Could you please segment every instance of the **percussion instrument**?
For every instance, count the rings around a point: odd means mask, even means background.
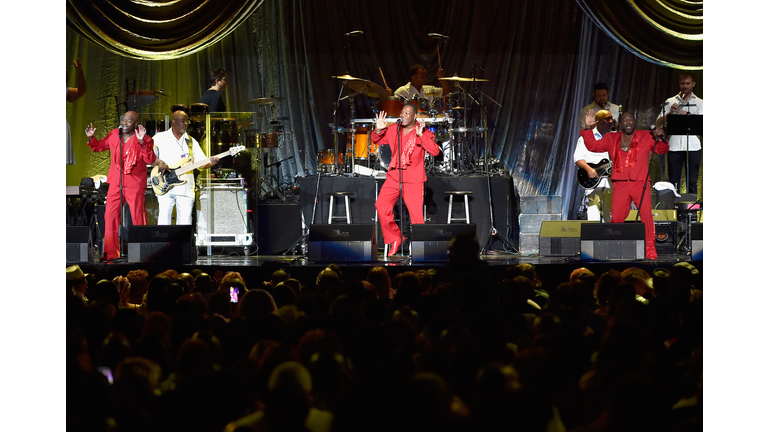
[[[280,142],[282,142],[283,136],[282,132],[276,131],[269,133],[262,133],[261,135],[260,146],[263,148],[277,148]]]
[[[144,125],[146,130],[146,134],[153,137],[156,133],[161,132],[166,130],[165,121],[164,119],[145,119]]]
[[[361,159],[368,158],[369,154],[369,140],[370,142],[369,129],[366,127],[357,127],[353,137],[350,133],[349,138],[351,140],[355,140],[352,142],[348,142],[348,149],[353,149],[353,154],[356,159]]]
[[[327,150],[317,151],[318,167],[318,171],[327,173],[329,172],[333,172],[334,166],[334,159],[340,165],[342,165],[344,161],[343,153],[340,153],[338,158],[336,158],[333,149],[325,149]]]
[[[389,97],[389,95],[387,91],[379,85],[371,81],[360,78],[353,77],[349,75],[345,75],[341,76],[332,76],[331,78],[343,80],[345,81],[345,86],[356,94],[362,94],[366,96],[381,99]]]
[[[182,111],[188,114],[189,112],[189,110],[187,106],[183,104],[175,104],[171,106],[171,113],[175,113],[177,111]]]
[[[224,144],[236,144],[238,141],[238,131],[236,119],[232,118],[211,118],[212,128],[212,137],[214,142]]]
[[[251,103],[260,104],[273,104],[281,101],[285,99],[282,97],[275,97],[273,96],[268,98],[266,97],[262,97],[250,100]]]
[[[379,100],[378,107],[379,111],[387,112],[387,117],[399,117],[400,113],[404,106],[404,101],[397,99],[390,98],[386,99]]]
[[[457,77],[456,75],[452,77],[438,78],[438,79],[442,81],[463,82],[485,82],[489,81],[488,79],[470,78]]]

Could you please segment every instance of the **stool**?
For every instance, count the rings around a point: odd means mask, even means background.
[[[453,220],[464,220],[468,225],[470,222],[470,216],[468,198],[472,191],[446,191],[445,193],[449,195],[449,203],[447,223],[451,224]],[[465,217],[452,217],[453,209],[453,200],[454,196],[464,196],[465,213]]]
[[[351,224],[351,216],[350,209],[349,196],[353,194],[352,192],[330,192],[330,203],[328,220],[328,224],[331,224],[333,219],[345,219],[347,224]],[[345,216],[333,216],[334,202],[334,196],[341,198],[343,196],[345,204]]]

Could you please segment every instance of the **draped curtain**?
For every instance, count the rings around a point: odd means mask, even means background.
[[[82,130],[89,121],[101,121],[104,128],[117,126],[115,100],[121,98],[123,80],[136,80],[139,88],[163,88],[169,94],[145,109],[154,112],[168,112],[173,103],[195,102],[206,88],[205,77],[210,70],[219,66],[227,70],[229,83],[224,95],[231,111],[263,111],[264,118],[278,118],[289,133],[279,151],[281,159],[292,158],[281,165],[281,183],[288,183],[317,169],[316,151],[344,146],[347,137],[332,133],[353,119],[371,119],[379,100],[342,89],[342,81],[331,77],[347,74],[395,89],[409,82],[408,69],[414,62],[426,66],[429,84],[440,86],[435,74],[440,65],[446,76],[475,77],[488,80],[474,85],[462,84],[467,126],[488,125],[487,142],[481,135],[467,140],[473,158],[496,157],[513,178],[518,195],[562,195],[564,215],[572,217],[580,201],[572,156],[578,136],[578,112],[592,100],[592,88],[597,81],[607,83],[611,101],[636,114],[639,129],[648,128],[654,121],[661,103],[677,91],[677,64],[693,70],[700,69],[701,48],[670,47],[669,52],[656,33],[637,34],[621,43],[594,19],[598,14],[620,16],[619,2],[566,1],[558,2],[521,1],[517,2],[442,0],[370,2],[314,0],[267,0],[227,37],[184,57],[149,62],[121,56],[96,45],[67,26],[68,63],[79,56],[85,65],[88,91],[82,100],[68,106],[67,116],[73,131]],[[77,184],[83,175],[94,175],[87,147],[80,147],[77,166],[68,167],[67,184]],[[279,97],[284,99],[269,108],[256,108],[249,100],[260,97]],[[654,160],[652,180],[664,180],[664,159]],[[703,75],[697,70],[695,93],[703,98]],[[447,36],[447,40],[430,37],[431,32]],[[638,12],[631,20],[645,20]],[[359,29],[363,34],[344,36]]]

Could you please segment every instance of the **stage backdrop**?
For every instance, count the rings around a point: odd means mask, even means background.
[[[489,129],[488,140],[474,140],[472,151],[479,158],[487,151],[507,167],[519,195],[562,195],[565,214],[574,214],[579,192],[572,157],[578,134],[578,112],[591,101],[592,86],[599,81],[608,84],[611,101],[637,114],[639,128],[648,128],[655,118],[661,102],[677,92],[675,65],[694,69],[697,96],[704,97],[700,52],[702,42],[671,45],[672,41],[690,38],[662,36],[636,21],[649,17],[664,26],[669,23],[657,19],[659,11],[632,10],[630,16],[609,13],[612,2],[566,1],[413,1],[363,2],[352,1],[264,0],[248,18],[221,40],[183,57],[164,60],[142,60],[118,55],[101,47],[67,25],[68,86],[75,83],[72,62],[77,57],[83,60],[88,90],[83,98],[67,106],[67,117],[74,135],[77,164],[67,168],[67,185],[77,185],[82,177],[108,173],[108,154],[90,154],[81,131],[92,121],[97,128],[97,138],[116,126],[126,99],[126,87],[164,91],[164,95],[139,111],[143,113],[169,113],[173,103],[193,104],[208,87],[207,76],[214,67],[226,69],[229,83],[224,95],[230,111],[249,112],[261,110],[265,118],[279,119],[288,133],[276,157],[293,159],[283,165],[280,182],[286,184],[315,171],[317,150],[333,148],[332,125],[344,125],[352,116],[351,101],[355,101],[355,118],[371,118],[378,100],[362,95],[336,103],[343,83],[330,77],[347,74],[395,89],[409,81],[408,67],[417,62],[427,67],[429,84],[439,85],[435,74],[440,65],[447,76],[475,77],[489,80],[473,87],[462,82],[464,89],[481,103],[467,105],[470,123],[479,124],[484,111]],[[700,2],[688,2],[693,10],[679,14],[703,25]],[[654,160],[652,180],[664,180],[664,158]],[[275,96],[283,99],[267,108],[252,104],[251,99]],[[624,41],[621,30],[643,31]],[[662,2],[675,9],[682,3],[670,0]],[[445,35],[450,39],[435,39],[430,33]],[[355,30],[363,34],[344,36]],[[695,36],[699,29],[695,25],[691,32]]]

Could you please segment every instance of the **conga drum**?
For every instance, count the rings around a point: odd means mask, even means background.
[[[207,104],[201,103],[195,103],[190,106],[189,110],[189,114],[193,121],[200,121],[204,122],[206,114],[209,112],[209,108]]]
[[[175,104],[171,106],[171,113],[175,113],[177,111],[182,111],[188,114],[189,112],[188,108],[186,105],[182,104]]]

